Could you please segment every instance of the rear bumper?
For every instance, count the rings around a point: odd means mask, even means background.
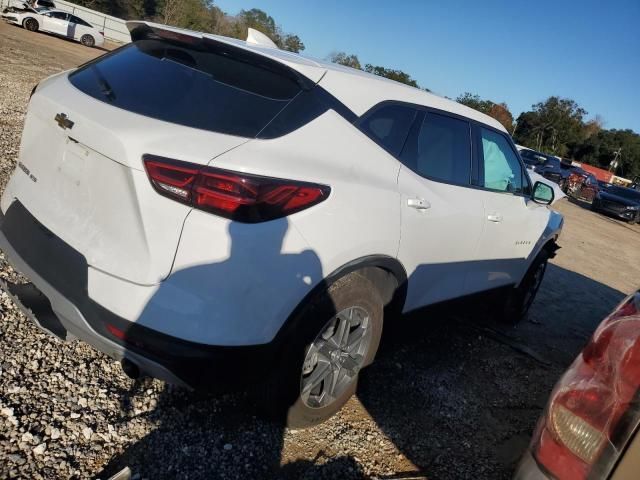
[[[276,353],[276,341],[264,345],[231,347],[201,344],[174,337],[124,319],[93,301],[87,294],[86,281],[87,264],[83,257],[31,217],[18,201],[15,208],[22,208],[19,225],[0,214],[0,247],[13,267],[30,279],[31,283],[26,285],[2,284],[2,288],[13,298],[21,309],[42,329],[64,340],[79,339],[117,360],[128,360],[137,366],[141,373],[175,384],[201,389],[215,389],[243,385],[264,373]],[[32,242],[32,237],[42,237],[40,241]]]
[[[542,471],[529,451],[527,451],[521,460],[514,474],[514,480],[549,480],[550,478]]]
[[[124,346],[106,338],[94,330],[77,307],[61,294],[29,266],[24,261],[16,252],[10,244],[4,234],[0,232],[0,247],[13,267],[18,271],[28,277],[32,283],[24,286],[17,286],[3,282],[0,286],[7,292],[26,315],[43,330],[63,340],[79,339],[91,345],[102,352],[117,360],[128,359],[138,365],[141,370],[154,377],[176,384],[182,384],[186,383],[162,365]],[[45,296],[46,300],[36,298],[40,295]]]

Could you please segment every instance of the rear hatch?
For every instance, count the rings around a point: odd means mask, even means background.
[[[49,230],[85,257],[89,265],[104,272],[141,284],[156,284],[170,273],[182,226],[191,208],[158,195],[151,187],[142,160],[143,155],[150,154],[205,165],[217,156],[253,138],[305,85],[304,80],[289,67],[243,48],[187,35],[164,37],[157,32],[96,60],[69,74],[61,74],[42,83],[31,99],[22,139],[19,165],[3,197],[3,211],[15,198]]]

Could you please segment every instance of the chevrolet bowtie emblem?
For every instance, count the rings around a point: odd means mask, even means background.
[[[64,130],[68,129],[72,129],[74,125],[74,122],[68,119],[67,115],[63,113],[60,113],[55,116],[55,120],[58,124],[60,128]]]

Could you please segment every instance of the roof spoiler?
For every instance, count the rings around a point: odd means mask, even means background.
[[[218,40],[215,36],[189,30],[164,25],[141,21],[128,21],[126,24],[133,42],[144,40],[160,40],[174,43],[185,44],[195,48],[204,49],[218,53],[243,62],[252,64],[294,80],[303,90],[309,90],[315,86],[314,82],[299,72],[278,61],[256,52],[233,44],[234,40],[228,42],[222,37]],[[272,48],[277,47],[268,37],[263,36],[273,44]],[[254,39],[251,43],[256,44],[259,40]],[[263,43],[258,44],[262,46],[267,46]]]

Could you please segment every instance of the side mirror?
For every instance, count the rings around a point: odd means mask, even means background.
[[[533,191],[532,200],[537,203],[547,205],[551,204],[553,202],[555,195],[553,188],[547,184],[539,181],[534,184]]]

